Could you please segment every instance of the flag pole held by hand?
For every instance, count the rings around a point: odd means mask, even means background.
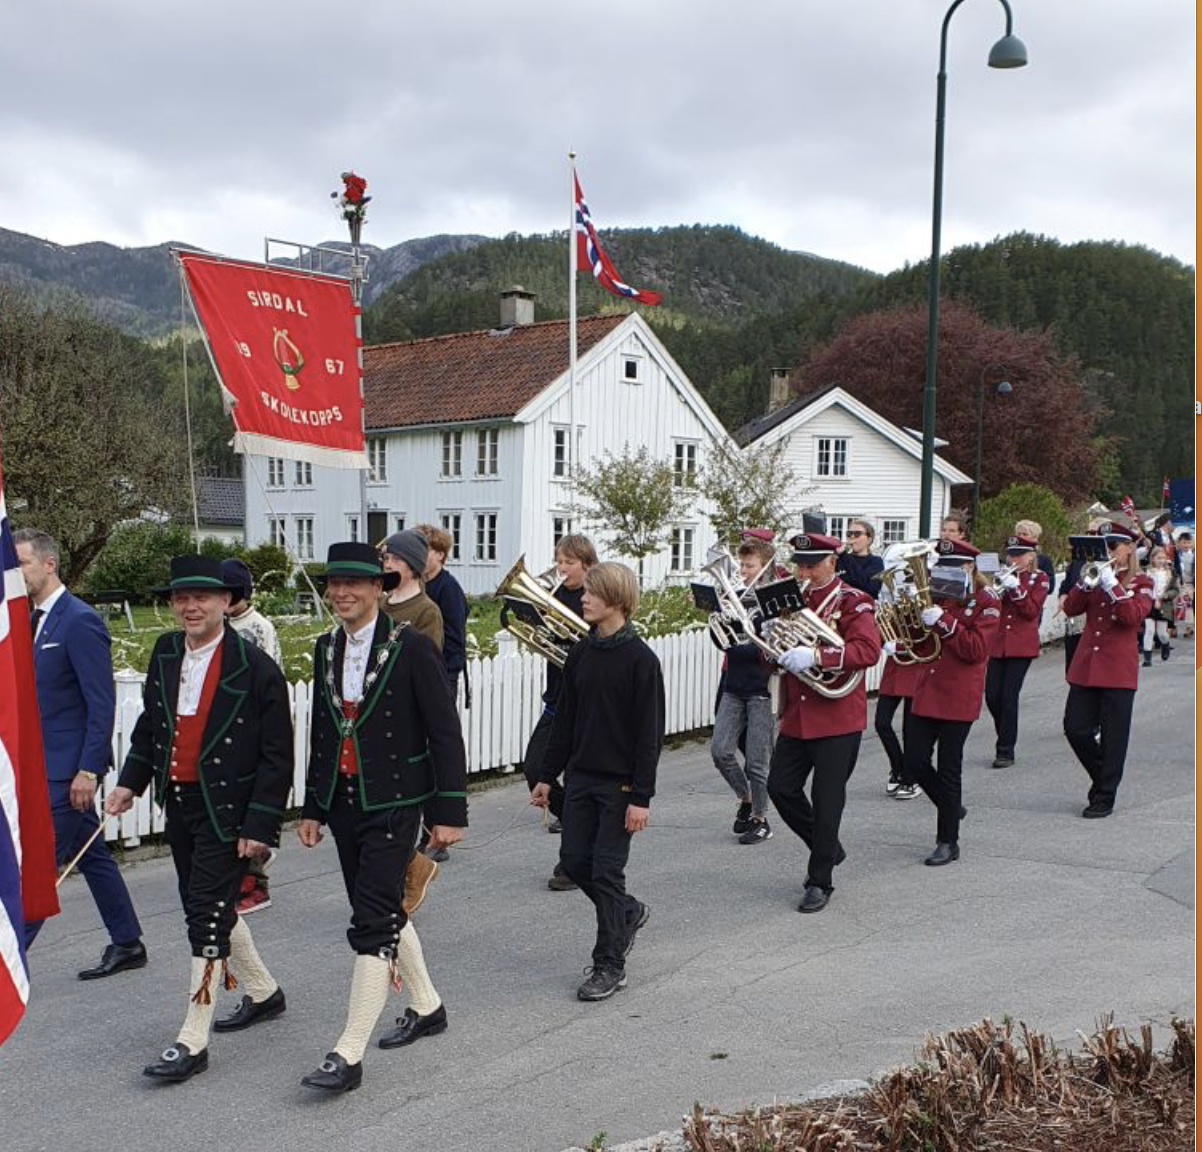
[[[57,889],[63,882],[90,848],[95,841],[99,837],[110,820],[114,818],[113,815],[106,815],[81,849],[71,860],[57,879],[55,885]]]

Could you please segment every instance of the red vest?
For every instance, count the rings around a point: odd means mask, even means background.
[[[204,730],[220,678],[223,645],[219,645],[210,660],[204,680],[196,714],[191,716],[177,716],[171,751],[169,776],[171,780],[183,783],[195,783],[199,781],[198,767]]]
[[[359,775],[359,769],[354,738],[353,735],[342,739],[340,747],[339,764],[339,774],[351,777]],[[343,700],[342,709],[344,718],[348,720],[356,720],[358,713],[358,703]]]

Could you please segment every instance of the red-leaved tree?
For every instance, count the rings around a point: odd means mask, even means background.
[[[1076,359],[1060,356],[1049,333],[991,327],[969,307],[945,300],[941,307],[936,434],[950,443],[938,453],[972,476],[975,464],[978,395],[983,373],[986,381],[982,477],[982,497],[992,496],[1010,484],[1031,482],[1046,485],[1069,504],[1091,497],[1098,478],[1097,449],[1090,443],[1095,415],[1088,409],[1079,380],[1080,368]],[[836,383],[897,425],[921,429],[925,370],[927,313],[924,306],[908,305],[858,316],[847,323],[830,342],[815,349],[794,374],[793,385],[802,394]],[[1009,396],[996,396],[996,384],[1004,379],[1013,385]]]

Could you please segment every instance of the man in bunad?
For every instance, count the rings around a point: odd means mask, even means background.
[[[841,543],[834,537],[809,532],[790,539],[798,582],[808,582],[805,598],[806,606],[820,615],[844,639],[844,646],[798,646],[784,653],[778,661],[789,674],[782,679],[779,735],[769,770],[768,793],[784,821],[810,848],[804,895],[798,910],[807,914],[823,910],[833,889],[832,870],[845,856],[839,841],[839,828],[849,780],[867,721],[866,689],[863,678],[848,695],[836,699],[820,694],[804,674],[819,670],[847,675],[873,667],[881,656],[882,642],[875,620],[873,598],[843,583],[836,575],[836,558]],[[805,784],[813,772],[812,798],[806,798]]]
[[[994,722],[996,735],[995,756],[991,768],[1000,769],[1014,765],[1018,730],[1019,698],[1030,663],[1040,655],[1039,627],[1044,605],[1053,583],[1038,565],[1038,543],[1032,537],[1011,536],[1006,547],[1007,560],[1016,570],[998,577],[1001,588],[1001,615],[992,641],[986,677],[985,700]]]
[[[407,986],[412,1004],[380,1044],[386,1048],[402,1046],[447,1029],[446,1011],[426,972],[420,942],[402,907],[403,882],[424,811],[432,849],[458,843],[467,824],[466,761],[458,716],[450,697],[441,655],[430,639],[404,620],[394,624],[380,610],[381,594],[395,586],[397,574],[385,572],[375,548],[363,543],[332,544],[322,582],[340,626],[317,641],[314,659],[315,698],[304,809],[297,835],[307,848],[322,840],[322,824],[328,824],[334,837],[352,914],[347,937],[355,956],[346,1027],[320,1066],[301,1081],[308,1087],[333,1092],[353,1091],[362,1081],[362,1058],[395,978]]]
[[[1135,641],[1153,603],[1153,582],[1139,571],[1136,555],[1136,533],[1121,525],[1103,520],[1092,534],[1105,537],[1110,563],[1101,569],[1096,587],[1086,588],[1078,581],[1069,591],[1062,605],[1066,617],[1085,615],[1085,626],[1066,677],[1070,686],[1063,721],[1066,738],[1092,781],[1083,817],[1093,819],[1110,816],[1123,774],[1135,694],[1138,684],[1138,651]]]
[[[193,957],[188,1011],[176,1042],[143,1072],[163,1082],[180,1082],[208,1068],[208,1039],[213,1016],[218,961],[227,990],[241,984],[244,994],[238,1010],[217,1025],[218,1030],[237,1030],[281,1014],[285,1007],[284,994],[260,959],[245,921],[234,910],[249,859],[277,844],[292,776],[293,734],[286,679],[269,656],[234,632],[224,620],[232,594],[223,579],[219,560],[187,555],[171,560],[169,586],[155,590],[170,597],[171,609],[182,630],[166,633],[155,642],[143,695],[144,710],[136,724],[119,781],[104,803],[111,816],[128,810],[150,783],[166,818],[165,836],[173,854]]]

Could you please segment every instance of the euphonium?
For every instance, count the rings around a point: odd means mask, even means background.
[[[882,638],[895,644],[894,660],[901,665],[928,663],[938,658],[942,647],[939,635],[922,622],[922,611],[933,605],[927,559],[933,547],[925,541],[900,543],[889,547],[885,555],[886,566],[879,577],[888,598],[878,601],[875,617]]]
[[[588,635],[589,626],[583,619],[553,596],[559,581],[548,584],[546,580],[548,573],[535,577],[525,569],[524,555],[519,557],[498,586],[495,595],[503,600],[502,625],[523,645],[560,667],[566,662],[567,647]]]
[[[709,562],[700,570],[714,580],[720,610],[709,615],[708,627],[718,647],[724,651],[736,645],[755,639],[755,627],[759,614],[758,605],[754,598],[754,588],[772,575],[773,564],[766,565],[748,585],[736,584],[737,564],[725,547],[717,546],[709,551]]]

